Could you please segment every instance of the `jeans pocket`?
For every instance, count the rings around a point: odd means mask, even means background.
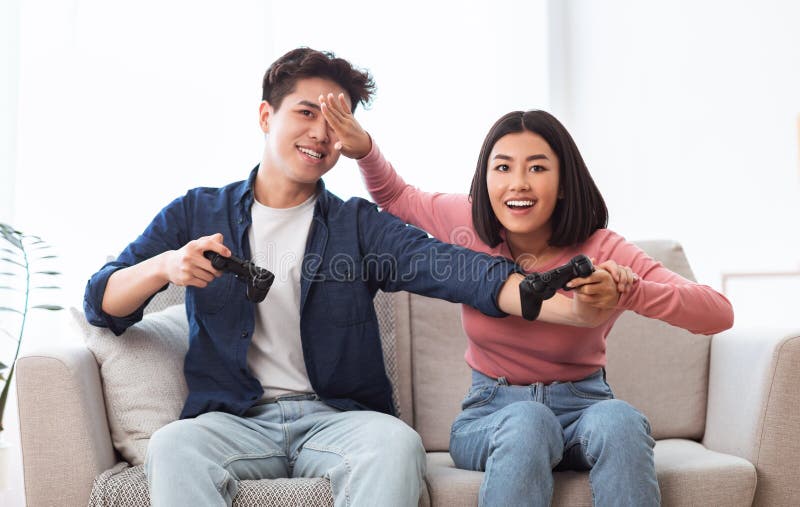
[[[498,389],[498,385],[481,385],[477,386],[473,386],[463,400],[461,406],[462,410],[479,407],[489,403],[495,396]]]
[[[601,400],[614,399],[614,394],[610,387],[603,377],[599,375],[594,375],[587,378],[577,381],[565,383],[571,393],[576,396],[588,399]]]

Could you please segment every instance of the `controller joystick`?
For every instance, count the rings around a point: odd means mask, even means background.
[[[268,270],[260,267],[251,262],[240,259],[232,255],[229,257],[224,257],[213,251],[207,250],[203,255],[210,260],[213,267],[220,271],[233,273],[239,280],[245,282],[247,287],[246,294],[248,300],[255,303],[260,303],[265,299],[270,288],[274,280],[274,274]]]
[[[528,320],[535,320],[540,313],[542,302],[554,296],[558,289],[572,290],[565,285],[574,278],[581,278],[589,276],[595,270],[589,258],[582,254],[574,257],[566,264],[543,273],[532,273],[526,276],[524,280],[519,284],[523,317]]]

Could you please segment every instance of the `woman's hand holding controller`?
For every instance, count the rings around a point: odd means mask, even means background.
[[[582,304],[602,310],[612,310],[616,308],[622,294],[631,290],[634,283],[638,280],[638,276],[634,273],[630,267],[618,265],[614,260],[607,260],[595,266],[596,270],[589,276],[584,278],[575,278],[567,284],[568,288],[574,289],[575,293],[574,299],[576,304]],[[593,265],[596,260],[592,259]]]

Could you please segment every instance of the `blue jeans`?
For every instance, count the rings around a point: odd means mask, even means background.
[[[653,448],[655,444],[651,436],[649,423],[643,415],[626,402],[615,399],[602,369],[580,381],[522,386],[509,385],[504,378],[494,379],[473,370],[473,384],[462,404],[462,411],[453,423],[450,441],[450,454],[458,468],[485,472],[479,495],[479,506],[550,506],[553,490],[553,470],[589,470],[594,506],[656,506],[660,504],[660,493],[655,471]]]
[[[149,443],[145,464],[152,506],[230,506],[236,494],[240,480],[298,477],[324,477],[330,480],[335,506],[417,506],[425,472],[425,450],[417,433],[399,419],[382,413],[366,411],[342,412],[314,399],[312,394],[253,407],[242,417],[222,412],[205,413],[195,418],[173,422],[154,433]]]

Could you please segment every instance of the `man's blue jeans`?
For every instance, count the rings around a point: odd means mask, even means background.
[[[158,430],[151,438],[147,452],[145,468],[153,506],[230,506],[236,494],[239,480],[296,477],[325,477],[330,480],[336,506],[417,506],[425,470],[425,452],[419,435],[399,419],[382,413],[367,411],[342,412],[306,396],[253,407],[242,417],[220,412],[206,413],[195,418],[176,421]]]
[[[470,470],[485,471],[479,498],[479,506],[550,506],[553,490],[553,470],[589,470],[594,503],[598,506],[656,506],[660,504],[660,493],[655,473],[653,449],[655,443],[651,436],[649,423],[643,415],[626,402],[615,399],[602,369],[577,382],[557,382],[547,385],[539,383],[526,386],[508,385],[504,378],[494,379],[473,370],[473,384],[462,404],[462,411],[453,423],[450,442],[450,452],[457,467]]]

